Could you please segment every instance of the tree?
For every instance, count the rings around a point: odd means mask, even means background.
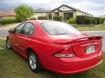
[[[16,17],[17,21],[20,21],[21,22],[26,20],[30,18],[34,13],[32,8],[27,5],[23,5],[25,4],[21,5],[15,8]]]

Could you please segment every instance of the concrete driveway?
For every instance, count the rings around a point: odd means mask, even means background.
[[[104,37],[103,38],[103,47],[102,48],[105,52],[105,31],[82,31],[82,32],[91,36],[97,36],[95,35],[100,36]],[[6,37],[8,34],[8,30],[11,28],[13,28],[17,26],[18,25],[20,24],[19,23],[15,24],[9,25],[5,27],[1,27],[0,30],[0,38],[2,39],[6,39]]]
[[[2,27],[4,26],[0,26],[0,39],[5,39],[6,38],[8,34],[8,30],[11,28],[13,28],[20,24],[21,23],[15,23],[17,24],[13,24],[6,26]]]

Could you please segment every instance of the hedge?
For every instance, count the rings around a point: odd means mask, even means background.
[[[44,16],[40,16],[39,15],[38,20],[47,20],[48,18]]]
[[[2,19],[1,21],[0,19],[0,24],[4,25],[7,24],[15,23],[19,22],[15,19]]]
[[[76,19],[76,23],[79,24],[103,24],[104,23],[104,19],[99,17],[95,17],[87,16],[77,16]]]
[[[84,17],[82,16],[76,16],[76,23],[79,24],[84,24],[85,20],[85,15]]]
[[[62,21],[62,16],[55,16],[54,15],[53,20],[58,21]]]

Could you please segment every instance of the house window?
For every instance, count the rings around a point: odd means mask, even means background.
[[[64,19],[67,20],[70,18],[73,18],[73,13],[64,13]]]
[[[55,12],[54,14],[55,16],[59,16],[59,12]]]

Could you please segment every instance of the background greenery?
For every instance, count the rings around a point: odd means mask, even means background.
[[[86,25],[91,24],[97,24],[95,25],[99,24],[103,24],[105,20],[104,18],[99,17],[87,16],[77,16],[76,19],[76,24],[88,24]]]
[[[19,22],[15,19],[7,18],[9,19],[2,19],[0,22],[0,24],[4,25],[8,24],[17,23]]]
[[[21,5],[15,8],[16,18],[17,20],[21,22],[24,21],[28,20],[29,18],[33,16],[34,12],[32,8],[27,5],[23,5],[25,4]]]

